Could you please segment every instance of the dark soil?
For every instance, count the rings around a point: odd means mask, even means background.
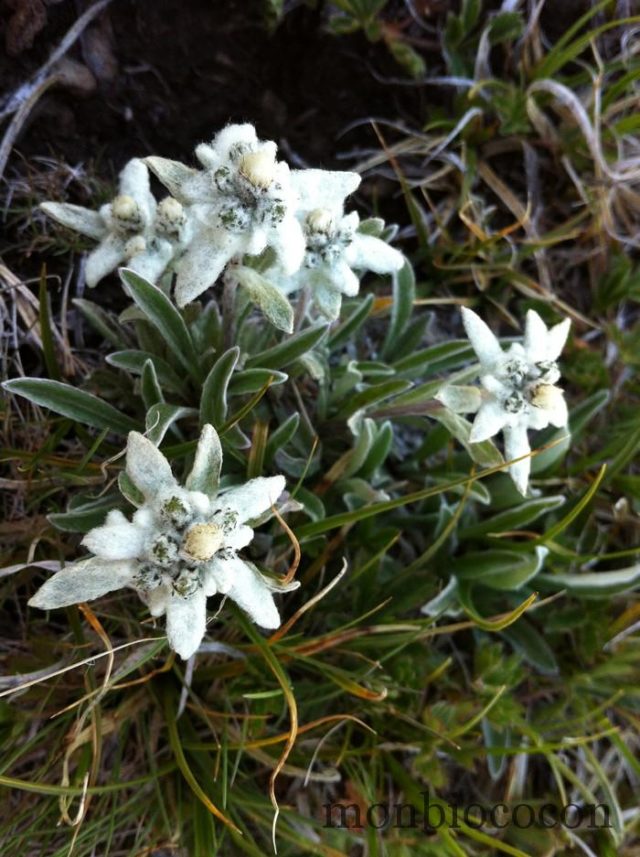
[[[379,78],[403,75],[382,44],[370,44],[362,34],[338,38],[326,32],[321,13],[302,5],[289,13],[271,36],[264,26],[261,2],[194,0],[155,0],[151,2],[114,1],[104,14],[97,38],[94,26],[69,54],[87,65],[98,79],[95,93],[85,96],[59,88],[46,93],[17,142],[17,151],[26,156],[52,154],[71,163],[102,156],[116,172],[129,157],[154,153],[186,159],[197,142],[210,139],[214,132],[230,121],[251,121],[262,137],[278,140],[289,159],[326,167],[335,164],[335,153],[365,141],[376,145],[370,126],[337,139],[350,123],[369,116],[403,119],[412,126],[426,114],[427,88],[383,83]],[[0,58],[0,74],[7,90],[14,88],[31,75],[79,15],[76,5],[66,1],[46,8],[46,24],[29,49]],[[9,9],[5,9],[5,40],[11,36]]]

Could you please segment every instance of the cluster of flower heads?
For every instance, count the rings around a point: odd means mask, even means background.
[[[327,319],[337,319],[343,295],[357,295],[362,272],[393,273],[403,267],[403,255],[379,237],[382,225],[378,220],[362,225],[356,212],[344,213],[345,199],[359,186],[360,176],[354,172],[312,169],[290,170],[286,163],[278,160],[276,143],[259,140],[252,124],[226,126],[209,144],[200,144],[194,152],[203,169],[196,170],[176,161],[154,156],[130,161],[120,175],[119,193],[113,201],[96,211],[64,203],[45,202],[41,207],[58,222],[100,242],[87,259],[86,280],[91,288],[122,263],[155,283],[168,268],[177,274],[175,299],[180,308],[199,297],[231,264],[270,252],[264,277],[286,295],[307,287],[312,302]],[[149,185],[149,168],[172,194],[156,204]]]
[[[255,478],[240,486],[219,491],[222,452],[218,435],[211,425],[205,425],[198,444],[193,466],[183,486],[179,485],[166,458],[151,441],[135,431],[129,434],[126,455],[126,474],[145,500],[129,521],[120,510],[110,511],[104,525],[91,530],[82,541],[93,555],[61,570],[48,579],[28,604],[46,610],[92,600],[122,587],[134,588],[155,617],[166,615],[166,629],[170,646],[187,660],[199,647],[206,630],[207,598],[218,593],[233,599],[261,628],[274,629],[281,623],[272,593],[297,588],[297,583],[284,584],[262,574],[255,565],[237,554],[251,542],[255,533],[249,523],[261,522],[283,492],[286,480],[281,476]]]
[[[568,336],[570,324],[569,318],[549,329],[534,310],[528,310],[523,343],[513,343],[507,351],[503,350],[498,340],[486,324],[471,310],[463,308],[462,313],[465,330],[480,363],[480,376],[481,388],[451,385],[444,387],[438,395],[439,400],[453,411],[460,413],[476,413],[469,439],[472,443],[481,442],[503,432],[506,458],[513,462],[508,469],[517,488],[523,495],[527,494],[531,464],[528,429],[544,429],[550,424],[558,428],[567,426],[568,412],[563,392],[555,383],[561,378],[557,362]]]

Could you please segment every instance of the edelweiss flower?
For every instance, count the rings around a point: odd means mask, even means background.
[[[338,318],[343,295],[354,296],[359,293],[360,279],[353,269],[361,272],[369,270],[379,274],[386,274],[398,271],[405,262],[402,254],[377,237],[358,231],[359,217],[355,211],[345,216],[328,208],[314,208],[304,216],[305,253],[301,269],[290,277],[283,271],[276,271],[275,282],[282,291],[290,293],[307,286],[310,290],[311,296],[321,313],[331,320]]]
[[[189,228],[185,211],[177,200],[166,198],[158,206],[150,190],[148,169],[140,159],[131,159],[119,176],[119,195],[96,211],[72,204],[45,202],[40,206],[48,215],[63,225],[98,241],[98,246],[88,256],[85,271],[86,284],[92,288],[109,273],[124,263],[142,276],[154,282],[160,277],[171,260],[187,241]]]
[[[276,501],[284,488],[284,476],[256,478],[241,486],[217,492],[222,456],[219,438],[213,426],[205,425],[199,441],[193,467],[183,488],[176,482],[166,457],[147,439],[137,432],[129,433],[125,471],[144,497],[144,503],[134,514],[131,523],[118,509],[108,513],[105,525],[89,531],[82,543],[95,555],[55,573],[28,602],[32,606],[49,609],[91,600],[123,586],[135,589],[148,606],[152,616],[166,615],[166,630],[171,647],[185,660],[196,651],[206,631],[206,598],[219,592],[233,599],[258,624],[266,628],[277,628],[281,621],[271,593],[296,588],[298,584],[282,586],[262,575],[254,565],[240,558],[236,552],[250,544],[254,534],[247,522],[262,516]]]
[[[177,268],[176,302],[183,306],[196,298],[214,283],[229,261],[247,254],[258,255],[268,247],[274,250],[280,267],[288,274],[295,272],[301,265],[305,249],[301,226],[296,217],[296,212],[319,206],[341,206],[345,197],[359,185],[360,178],[356,173],[318,170],[300,170],[291,172],[287,164],[276,160],[277,145],[271,141],[259,141],[253,125],[229,125],[216,135],[212,143],[199,145],[194,153],[205,169],[198,171],[164,158],[150,157],[145,161],[175,197],[189,207],[197,224],[194,239]]]
[[[177,267],[176,301],[181,307],[193,300],[213,284],[229,261],[236,256],[260,254],[267,246],[272,247],[287,270],[296,270],[303,252],[302,232],[294,216],[295,195],[291,187],[288,164],[276,160],[276,143],[259,141],[254,128],[249,124],[229,126],[217,134],[212,143],[199,145],[195,153],[205,169],[198,171],[164,158],[150,157],[144,162],[182,203],[191,207],[195,229],[193,240]]]
[[[471,310],[462,308],[464,327],[481,365],[480,381],[484,390],[479,392],[476,388],[445,387],[437,396],[448,407],[461,413],[477,411],[469,439],[472,443],[484,441],[502,431],[504,436],[506,458],[510,460],[526,455],[531,451],[528,439],[528,429],[541,429],[550,425],[563,428],[568,423],[568,413],[563,391],[555,385],[560,377],[557,361],[567,339],[570,323],[569,318],[549,330],[535,310],[527,311],[524,340],[523,344],[515,343],[505,352],[487,325]],[[525,458],[509,467],[510,473],[519,491],[526,495],[530,470],[530,458]]]

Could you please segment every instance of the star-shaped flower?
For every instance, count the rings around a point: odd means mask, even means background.
[[[505,456],[510,460],[525,456],[531,451],[528,438],[528,429],[541,429],[550,425],[563,428],[568,422],[568,411],[563,392],[555,383],[561,378],[557,362],[567,338],[571,322],[569,318],[549,329],[533,309],[527,312],[523,343],[513,343],[507,351],[503,350],[497,338],[477,314],[465,307],[462,313],[465,330],[480,362],[482,390],[450,386],[440,391],[438,398],[448,407],[461,413],[477,411],[470,435],[469,442],[482,442],[502,431],[505,443]],[[519,491],[524,495],[527,491],[531,462],[530,456],[510,465],[509,471]]]
[[[147,167],[140,159],[131,159],[119,176],[119,193],[113,200],[96,211],[72,204],[49,202],[42,203],[41,208],[59,223],[99,242],[97,247],[88,255],[85,271],[86,284],[92,288],[104,277],[123,263],[152,282],[156,282],[174,257],[189,240],[189,227],[186,212],[177,200],[168,198],[157,204],[151,192]]]
[[[245,254],[256,255],[271,246],[287,270],[295,270],[300,263],[303,251],[303,240],[300,227],[295,218],[295,195],[291,185],[288,164],[276,160],[276,143],[259,141],[253,125],[230,125],[217,134],[212,143],[199,145],[194,153],[205,169],[194,170],[178,162],[158,157],[148,157],[145,162],[176,198],[189,207],[194,221],[193,240],[177,266],[176,301],[180,307],[192,301],[213,284],[231,259]]]
[[[273,506],[284,489],[285,481],[282,476],[253,479],[243,485],[218,492],[222,455],[219,437],[211,425],[205,425],[198,444],[193,467],[183,487],[178,484],[164,455],[143,435],[132,431],[127,440],[126,473],[144,497],[144,503],[134,514],[131,523],[118,509],[109,512],[105,524],[88,532],[82,542],[94,555],[61,570],[48,579],[28,603],[32,606],[50,609],[90,600],[122,587],[134,588],[148,606],[152,616],[166,615],[166,629],[170,645],[182,658],[189,658],[197,649],[206,631],[206,598],[217,593],[230,597],[263,628],[277,628],[281,621],[271,593],[298,587],[295,583],[284,587],[262,575],[254,565],[238,556],[238,551],[250,544],[254,534],[247,522],[259,518]]]
[[[361,272],[368,271],[383,274],[397,272],[405,262],[402,254],[378,237],[359,231],[360,220],[357,212],[352,212],[346,215],[327,207],[311,209],[304,217],[302,222],[305,239],[305,253],[302,266],[297,272],[290,276],[284,271],[276,269],[273,277],[268,273],[282,291],[288,294],[304,287],[308,288],[313,301],[323,315],[330,320],[336,320],[339,315],[343,296],[354,296],[359,293]]]
[[[204,170],[194,170],[178,162],[158,157],[147,158],[146,163],[176,198],[189,207],[196,224],[193,241],[177,267],[176,302],[182,307],[196,298],[216,281],[228,263],[245,255],[260,255],[268,246],[274,251],[280,268],[288,275],[299,269],[305,250],[304,238],[296,212],[319,206],[341,206],[345,197],[359,185],[360,177],[355,173],[318,170],[290,170],[287,164],[276,159],[277,145],[272,141],[260,141],[252,124],[229,125],[218,133],[210,144],[200,144],[194,151]]]

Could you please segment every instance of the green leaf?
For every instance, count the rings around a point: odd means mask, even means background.
[[[416,295],[415,276],[412,266],[407,259],[400,270],[393,275],[393,301],[391,311],[391,316],[381,354],[382,358],[386,359],[394,353],[394,349],[398,345],[410,319]]]
[[[552,649],[539,632],[526,618],[522,617],[518,621],[500,632],[523,657],[529,663],[544,675],[557,675],[559,671],[558,665]]]
[[[228,410],[227,399],[227,392],[231,377],[239,358],[240,350],[236,345],[221,354],[211,369],[203,385],[200,403],[200,421],[201,425],[209,423],[218,429],[222,426],[226,418]]]
[[[487,534],[495,534],[519,529],[531,523],[541,516],[560,507],[567,501],[563,495],[552,495],[547,497],[543,497],[527,500],[507,510],[461,530],[458,535],[462,539],[473,538]]]
[[[273,325],[287,333],[292,333],[294,317],[292,306],[288,299],[275,285],[270,282],[257,271],[245,266],[240,266],[234,269],[234,275],[239,284],[248,292],[252,302],[258,306]]]
[[[516,11],[512,12],[505,11],[498,14],[491,20],[489,27],[489,38],[491,46],[514,41],[520,37],[524,30],[524,22],[521,13]]]
[[[273,369],[253,368],[237,372],[233,375],[229,384],[229,394],[238,395],[252,393],[262,389],[266,385],[273,386],[281,384],[287,381],[289,376],[285,373]]]
[[[180,363],[197,382],[200,376],[199,369],[200,361],[185,322],[177,309],[163,292],[155,286],[134,272],[128,269],[120,269],[120,275],[134,301],[160,334],[169,349]]]
[[[47,516],[47,520],[60,531],[78,533],[84,533],[103,524],[108,511],[119,506],[119,498],[112,495],[105,495],[96,499],[91,499],[73,507],[62,513],[52,513]]]
[[[370,407],[406,390],[410,385],[409,381],[399,379],[395,379],[370,386],[352,396],[339,411],[336,415],[336,419],[346,419],[357,411],[364,408]]]
[[[65,417],[73,419],[79,423],[91,426],[102,430],[106,429],[120,434],[126,434],[130,431],[139,429],[139,424],[96,396],[61,382],[46,379],[32,378],[19,378],[4,382],[3,387],[10,392],[22,396],[34,404],[47,408]]]
[[[460,558],[455,560],[454,567],[455,576],[460,581],[466,581],[484,585],[492,589],[504,591],[517,591],[540,572],[548,552],[546,548],[537,547],[534,553],[527,554],[504,550],[497,550],[469,553]]]
[[[354,338],[356,333],[370,315],[375,299],[374,294],[369,294],[362,301],[358,301],[356,307],[351,314],[340,324],[336,327],[330,337],[328,342],[330,350],[335,350]]]
[[[565,590],[572,595],[581,598],[591,598],[600,599],[627,592],[636,588],[640,582],[640,564],[628,568],[614,571],[588,572],[577,574],[555,574],[545,573],[540,575],[537,581],[545,589],[554,591]]]
[[[125,349],[127,345],[126,341],[118,329],[117,324],[113,317],[97,304],[91,301],[79,298],[76,298],[71,301],[80,311],[89,323],[104,339],[113,344],[116,348]]]
[[[161,387],[179,393],[184,393],[185,381],[181,380],[173,368],[162,358],[149,352],[136,350],[124,350],[107,355],[105,359],[108,364],[128,372],[134,375],[141,375],[145,364],[148,360],[153,364],[158,381]]]
[[[154,365],[151,360],[147,360],[144,365],[141,377],[141,387],[140,391],[144,404],[147,409],[164,401],[164,397],[160,386],[158,380]]]
[[[281,369],[290,364],[320,343],[327,335],[329,327],[324,321],[313,325],[292,336],[285,339],[275,346],[252,356],[246,361],[245,368],[252,368],[256,367]]]
[[[273,432],[268,439],[265,450],[265,464],[270,465],[276,452],[280,449],[282,449],[289,443],[296,433],[300,423],[300,413],[294,412],[276,429]]]
[[[193,416],[197,416],[198,412],[196,409],[164,403],[160,403],[152,406],[149,410],[146,417],[146,435],[150,441],[156,445],[159,445],[167,431],[177,420],[187,417]]]

